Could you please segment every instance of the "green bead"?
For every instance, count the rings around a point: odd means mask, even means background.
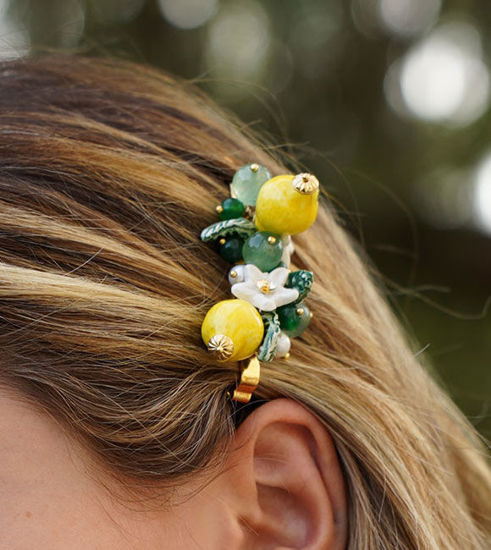
[[[281,330],[290,337],[295,337],[300,335],[307,327],[310,321],[310,309],[302,303],[295,304],[293,303],[277,308],[276,312],[277,312],[280,323]]]
[[[239,218],[243,216],[245,212],[245,207],[242,201],[235,198],[227,198],[221,203],[221,207],[219,210],[219,216],[221,220],[225,220],[230,219]]]
[[[219,241],[219,252],[222,258],[229,262],[234,263],[242,259],[242,247],[244,243],[243,240],[237,237],[227,237],[223,243]]]
[[[265,182],[271,179],[271,175],[266,167],[253,163],[241,167],[235,174],[232,180],[232,187],[234,195],[246,205],[254,206],[260,189]]]
[[[281,260],[283,249],[281,238],[273,233],[260,231],[254,234],[247,239],[244,244],[242,250],[242,256],[246,264],[250,263],[256,265],[261,271],[266,272],[270,271],[278,266]]]

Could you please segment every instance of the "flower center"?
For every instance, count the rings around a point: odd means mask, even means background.
[[[276,286],[272,283],[266,279],[262,279],[262,280],[257,281],[256,285],[262,293],[267,294],[271,292],[276,289]]]

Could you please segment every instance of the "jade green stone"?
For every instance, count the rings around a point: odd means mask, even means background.
[[[222,258],[229,262],[234,263],[242,259],[242,252],[243,240],[237,237],[227,237],[225,244],[219,244],[219,252]]]
[[[281,239],[279,236],[269,232],[256,232],[245,241],[242,250],[242,256],[246,264],[250,263],[256,265],[261,271],[266,272],[270,271],[278,266],[281,260],[283,248]],[[268,237],[274,237],[275,243],[268,242]]]
[[[227,198],[221,203],[222,209],[219,215],[220,219],[222,220],[238,218],[243,216],[245,212],[245,207],[243,202],[235,198]]]
[[[244,165],[236,172],[232,180],[232,188],[236,197],[246,205],[254,206],[260,189],[263,184],[271,178],[271,174],[266,167],[254,163],[252,164]]]
[[[280,307],[276,309],[280,323],[281,330],[290,337],[295,337],[300,335],[307,327],[310,321],[310,310],[302,302],[297,304],[289,304]],[[297,311],[300,308],[304,311],[300,316]]]

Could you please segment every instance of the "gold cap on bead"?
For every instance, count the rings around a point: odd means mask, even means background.
[[[228,336],[221,334],[215,334],[208,342],[207,347],[210,352],[220,361],[225,361],[233,355],[234,349],[234,345],[232,340]]]
[[[319,182],[317,178],[313,175],[309,173],[301,173],[296,175],[292,182],[294,189],[300,193],[308,195],[315,193],[319,188]]]

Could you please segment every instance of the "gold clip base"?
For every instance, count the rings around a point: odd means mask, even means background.
[[[254,356],[248,360],[247,366],[242,370],[240,383],[233,394],[232,400],[244,403],[248,403],[252,397],[252,393],[257,389],[260,379],[260,363],[256,356]]]

